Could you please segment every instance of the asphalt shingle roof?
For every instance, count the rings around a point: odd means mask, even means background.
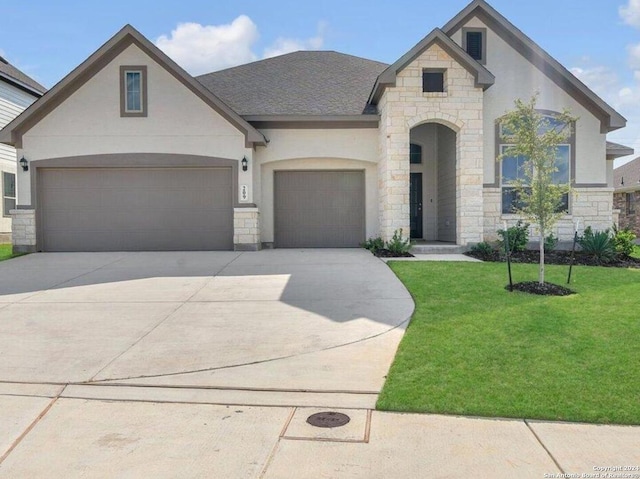
[[[43,94],[47,91],[47,89],[31,78],[6,61],[4,58],[0,57],[0,76],[6,76],[18,82],[23,84],[40,93]]]
[[[378,76],[388,65],[383,63],[331,51],[300,51],[196,77],[197,80],[242,116],[273,115],[359,115],[365,113],[376,113],[367,109],[368,97]]]
[[[640,157],[639,157],[615,169],[614,170],[614,189],[626,189],[635,187],[635,189],[640,190]],[[624,178],[624,186],[622,183]]]

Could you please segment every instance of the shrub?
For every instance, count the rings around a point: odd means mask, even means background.
[[[391,240],[387,242],[386,247],[390,252],[395,254],[400,255],[408,253],[411,246],[410,238],[402,239],[403,232],[402,228],[393,232],[394,234]]]
[[[513,226],[506,229],[508,230],[498,230],[497,233],[500,238],[500,246],[504,249],[507,234],[508,232],[509,244],[509,250],[512,252],[518,252],[525,251],[529,240],[529,231],[530,223],[524,223],[519,219],[518,222]]]
[[[381,237],[378,237],[374,238],[369,238],[368,240],[361,244],[362,247],[370,251],[375,254],[378,251],[384,248],[384,242],[382,238]]]
[[[631,231],[627,228],[619,230],[615,224],[613,230],[613,240],[615,248],[616,254],[627,257],[631,255],[634,251],[635,246],[634,241],[636,239],[636,235]]]
[[[614,260],[616,256],[615,244],[609,229],[602,231],[593,231],[590,226],[585,229],[582,237],[580,237],[578,241],[584,253],[593,257],[597,263],[608,263]]]
[[[544,244],[544,250],[545,252],[549,252],[554,251],[558,243],[558,237],[554,236],[553,233],[552,233],[545,237]]]
[[[480,255],[486,256],[491,255],[494,251],[494,250],[493,246],[489,243],[485,241],[472,246],[471,251],[473,253]]]

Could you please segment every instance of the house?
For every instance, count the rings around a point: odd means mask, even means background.
[[[640,240],[640,157],[639,157],[619,167],[614,170],[614,208],[619,210],[619,227],[624,228],[628,228],[634,232]]]
[[[510,181],[518,173],[517,158],[495,161],[502,148],[497,122],[518,98],[527,99],[539,91],[538,107],[549,117],[567,107],[578,119],[569,142],[558,150],[559,177],[573,184],[576,194],[567,200],[568,212],[557,225],[560,239],[571,239],[575,220],[601,230],[613,222],[613,160],[621,152],[607,146],[606,133],[625,127],[627,121],[484,0],[475,0],[441,28],[436,28],[391,65],[333,52],[297,52],[193,78],[131,26],[126,26],[0,133],[0,141],[15,146],[28,163],[28,170],[18,172],[18,203],[14,219],[27,227],[23,235],[13,235],[17,251],[194,250],[254,250],[264,247],[355,247],[368,236],[388,239],[399,229],[417,239],[468,245],[494,238],[505,221],[517,221],[512,212],[514,194]]]
[[[0,129],[9,123],[46,91],[44,87],[12,65],[7,60],[0,56]],[[10,212],[16,206],[16,150],[11,146],[0,144],[0,186],[2,193],[2,214],[0,218],[0,243],[10,242],[10,235],[12,228],[12,220]]]

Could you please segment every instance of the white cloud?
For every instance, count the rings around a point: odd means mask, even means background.
[[[247,15],[241,15],[229,24],[214,26],[195,23],[181,23],[172,31],[170,36],[162,35],[156,40],[155,44],[170,57],[193,75],[201,74],[256,60],[256,56],[252,49],[259,36],[257,27]]]
[[[280,37],[271,45],[265,48],[262,57],[255,53],[255,45],[260,37],[257,25],[247,15],[240,15],[229,24],[217,25],[202,25],[198,23],[181,23],[168,35],[162,35],[155,42],[159,48],[191,74],[196,75],[223,69],[254,61],[260,58],[268,58],[299,50],[320,49],[324,43],[324,24],[319,24],[316,35],[307,39],[297,39]]]
[[[270,46],[264,49],[263,58],[269,58],[301,50],[317,50],[321,49],[324,43],[324,33],[327,25],[321,22],[318,26],[317,35],[305,40],[293,39],[280,37]]]
[[[640,27],[640,0],[629,0],[627,5],[619,7],[619,14],[622,19],[626,24],[637,27]]]

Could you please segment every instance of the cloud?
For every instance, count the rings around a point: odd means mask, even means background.
[[[162,35],[155,42],[157,46],[175,61],[192,74],[197,75],[256,60],[256,56],[252,49],[259,36],[258,29],[254,22],[246,15],[241,15],[228,24],[216,26],[209,25],[205,26],[197,23],[181,23],[171,32],[170,36]]]
[[[263,58],[269,58],[301,50],[317,50],[322,48],[324,43],[324,33],[327,25],[321,22],[318,26],[317,35],[305,40],[294,39],[279,37],[274,44],[264,49]]]
[[[630,26],[640,27],[640,0],[629,0],[627,5],[619,7],[619,14],[625,24],[632,25]]]
[[[324,24],[319,24],[316,35],[307,39],[296,39],[284,37],[280,37],[271,45],[265,48],[261,57],[255,51],[259,36],[258,26],[246,15],[240,15],[229,24],[215,25],[202,25],[198,23],[181,23],[168,35],[162,35],[154,42],[157,46],[192,75],[207,73],[247,63],[262,58],[268,58],[299,50],[320,49],[324,43]]]

